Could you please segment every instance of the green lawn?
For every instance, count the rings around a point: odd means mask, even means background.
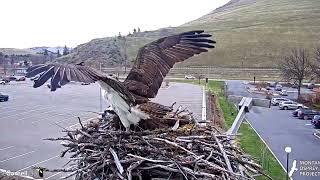
[[[245,152],[253,157],[256,161],[260,163],[268,174],[275,180],[282,180],[286,178],[286,175],[284,171],[272,154],[258,136],[248,123],[244,122],[241,126],[239,132],[241,135],[238,139],[240,146]],[[219,103],[224,115],[225,123],[225,127],[228,129],[232,124],[237,114],[237,110],[232,104],[228,103],[226,98],[224,95],[224,82],[220,81],[209,81],[208,88],[213,92],[219,97]],[[198,80],[178,80],[175,82],[185,82],[189,83],[198,84]],[[258,177],[259,180],[267,179],[268,178],[262,177]],[[201,84],[205,83],[201,80]]]

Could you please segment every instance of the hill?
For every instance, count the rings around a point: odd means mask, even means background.
[[[30,54],[28,55],[33,55],[37,53],[31,49],[26,48],[26,49],[9,48],[0,48],[0,52],[6,55],[26,55]]]
[[[205,66],[228,67],[275,67],[277,63],[291,48],[302,47],[311,50],[318,45],[320,47],[320,1],[310,0],[232,0],[223,6],[200,18],[175,28],[166,28],[155,31],[137,33],[126,37],[126,44],[129,62],[134,59],[139,47],[160,37],[188,30],[202,29],[214,35],[214,38],[217,42],[216,48],[210,52],[186,61],[178,66]],[[70,62],[89,61],[91,65],[97,63],[94,61],[107,62],[107,66],[112,65],[123,64],[123,51],[124,43],[117,37],[96,39],[77,47],[70,55],[62,57],[57,60]]]

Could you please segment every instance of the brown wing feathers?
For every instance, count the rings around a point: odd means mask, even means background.
[[[55,91],[58,87],[66,84],[71,81],[83,82],[88,83],[92,83],[98,80],[102,77],[101,75],[92,69],[88,67],[80,65],[58,64],[41,64],[43,65],[38,65],[30,67],[27,71],[27,73],[26,77],[31,77],[35,76],[39,74],[39,77],[36,81],[35,79],[34,88],[42,86],[45,82],[51,78],[51,91]]]
[[[214,48],[213,44],[216,42],[212,40],[207,38],[212,36],[209,34],[203,34],[204,31],[200,30],[201,31],[192,31],[159,39],[145,46],[139,50],[136,61],[132,69],[129,74],[124,83],[127,88],[132,92],[136,94],[147,98],[151,98],[155,97],[159,89],[164,78],[175,63],[183,61],[197,54],[208,51],[207,48]]]
[[[44,84],[47,80],[51,79],[51,91],[55,91],[58,87],[66,84],[71,81],[75,81],[88,83],[92,83],[98,80],[102,80],[114,87],[113,88],[122,94],[126,96],[131,100],[136,99],[140,99],[141,103],[147,101],[147,98],[151,98],[155,97],[160,87],[163,80],[169,71],[174,65],[175,63],[183,61],[197,54],[208,51],[207,48],[214,48],[215,41],[208,39],[212,35],[203,33],[205,31],[199,30],[201,31],[191,31],[159,39],[141,48],[138,53],[136,61],[129,74],[123,84],[110,80],[105,76],[94,70],[89,67],[84,66],[84,63],[80,63],[75,65],[67,64],[42,64],[33,66],[28,69],[26,77],[31,77],[39,75],[39,79],[35,80],[34,87],[39,87]]]

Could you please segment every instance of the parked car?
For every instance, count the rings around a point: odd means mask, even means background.
[[[195,77],[191,75],[185,75],[185,79],[195,79]]]
[[[4,79],[0,79],[0,81],[4,81],[5,83],[9,83],[11,81],[9,79],[3,78]]]
[[[271,100],[271,104],[274,106],[279,105],[280,102],[287,101],[291,101],[289,99],[283,98],[272,98]]]
[[[24,77],[19,77],[21,78],[17,78],[16,81],[25,81],[27,79]]]
[[[292,101],[283,101],[279,103],[279,108],[282,109],[286,110],[291,109],[299,109],[303,107],[303,105]]]
[[[280,93],[280,95],[284,96],[288,96],[288,94],[286,90],[282,90]]]
[[[282,91],[282,85],[278,84],[275,86],[275,91]]]
[[[17,78],[13,76],[9,76],[5,78],[8,79],[10,81],[15,81]]]
[[[275,87],[277,83],[275,82],[270,82],[268,83],[269,87]]]
[[[307,120],[309,119],[313,119],[315,115],[320,115],[320,112],[310,109],[300,109],[302,110],[298,111],[298,118],[301,119]]]
[[[81,85],[90,85],[90,83],[86,83],[85,82],[81,83]]]
[[[292,113],[293,116],[296,117],[298,116],[298,112],[302,109],[311,109],[309,108],[304,106],[304,107],[297,109],[294,111]]]
[[[5,94],[0,93],[0,102],[3,101],[8,101],[9,100],[9,96],[7,95],[3,95]]]
[[[320,129],[320,115],[315,115],[311,122],[311,123],[315,128]]]
[[[311,83],[310,82],[307,86],[308,89],[313,89],[315,86],[315,84]]]
[[[6,83],[6,81],[2,80],[0,80],[0,84],[3,85],[7,84]]]

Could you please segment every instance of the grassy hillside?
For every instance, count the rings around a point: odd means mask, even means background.
[[[126,43],[129,61],[135,58],[138,49],[145,44],[160,37],[188,30],[202,29],[214,35],[214,38],[217,42],[216,48],[210,52],[186,61],[178,66],[201,66],[236,67],[275,67],[277,62],[292,48],[299,47],[303,47],[312,50],[316,45],[320,46],[320,1],[316,0],[231,0],[229,3],[198,19],[178,27],[172,28],[162,29],[155,31],[138,33],[128,37]],[[89,60],[92,63],[98,60],[106,61],[108,65],[115,65],[122,62],[121,56],[111,54],[117,51],[122,52],[123,43],[115,38],[101,38],[82,45],[78,46],[74,52],[67,57],[63,57],[63,60],[74,62]],[[117,50],[109,52],[110,47]],[[110,56],[117,59],[110,59]]]
[[[113,67],[125,64],[124,60],[125,58],[125,54],[127,54],[128,65],[132,64],[139,49],[139,48],[152,41],[164,36],[170,35],[176,33],[175,29],[168,28],[164,28],[156,31],[148,31],[136,33],[128,36],[99,38],[91,40],[90,42],[82,44],[73,49],[73,52],[66,56],[62,56],[54,61],[73,63],[84,61],[89,65],[98,67],[100,62],[105,67]]]
[[[216,51],[210,53],[199,61],[199,64],[208,65],[214,64],[224,66],[242,66],[242,61],[245,66],[266,67],[272,67],[285,55],[290,48],[303,47],[312,50],[316,45],[320,46],[320,1],[314,0],[231,0],[228,4],[205,16],[184,25],[186,29],[198,28],[208,30],[215,36],[218,43]],[[185,65],[199,65],[190,61]]]

